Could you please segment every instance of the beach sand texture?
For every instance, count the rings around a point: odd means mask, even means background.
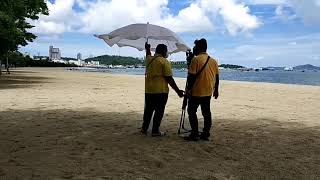
[[[144,76],[114,75],[103,73],[87,73],[67,70],[60,68],[23,68],[13,70],[12,74],[0,77],[0,179],[167,179],[294,179],[320,179],[320,87],[312,86],[222,81],[219,100],[212,100],[212,108],[214,116],[211,142],[186,142],[176,134],[180,118],[182,100],[171,89],[161,129],[169,132],[168,136],[161,138],[146,137],[137,133],[142,121],[144,102]],[[184,88],[185,79],[176,79],[180,88]],[[199,115],[201,128],[204,120]]]

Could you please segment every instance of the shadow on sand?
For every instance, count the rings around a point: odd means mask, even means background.
[[[283,123],[270,119],[249,119],[245,121],[239,121],[232,119],[215,119],[211,142],[185,142],[176,134],[178,114],[168,114],[162,128],[168,130],[169,136],[161,138],[154,138],[140,135],[137,128],[141,122],[141,114],[134,112],[98,112],[93,109],[80,109],[76,111],[67,109],[47,110],[32,109],[23,111],[6,111],[0,113],[0,177],[11,179],[129,179],[320,179],[320,130],[318,126],[309,128],[297,123]]]
[[[49,83],[50,78],[45,77],[41,76],[26,76],[26,74],[35,74],[38,72],[26,71],[17,70],[13,70],[12,69],[11,74],[7,74],[3,73],[1,77],[0,75],[0,90],[5,89],[6,89],[27,88],[37,84],[45,83]]]

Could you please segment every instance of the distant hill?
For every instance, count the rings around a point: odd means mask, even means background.
[[[314,66],[310,64],[305,64],[307,65],[301,65],[293,67],[294,70],[320,70],[320,67]]]
[[[101,55],[103,56],[92,57],[94,58],[89,58],[85,59],[85,62],[92,61],[98,61],[101,63],[99,64],[108,65],[133,65],[144,64],[144,61],[138,58],[131,57],[108,55]]]

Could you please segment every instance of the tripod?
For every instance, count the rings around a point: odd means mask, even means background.
[[[185,117],[186,111],[185,113],[188,103],[188,97],[189,96],[185,95],[183,100],[182,109],[180,120],[178,131],[178,134],[183,134],[191,132],[191,130],[187,129],[186,129],[184,124],[185,122]],[[186,53],[187,66],[189,70],[189,66],[193,57],[194,57],[194,54],[190,51],[192,50],[188,50]],[[186,82],[185,90],[187,90],[188,84],[188,82]],[[182,129],[183,131],[183,132],[181,131]]]
[[[183,134],[191,132],[191,130],[186,129],[184,124],[185,122],[185,113],[188,103],[188,98],[185,94],[183,101],[182,107],[182,111],[181,115],[180,120],[178,131],[178,134]],[[186,82],[186,86],[187,88],[187,84]],[[181,131],[182,129],[183,131],[183,132]]]

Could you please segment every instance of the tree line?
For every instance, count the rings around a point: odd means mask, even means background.
[[[9,55],[13,52],[17,52],[19,46],[26,46],[28,43],[33,41],[37,36],[30,32],[28,30],[34,27],[34,26],[30,24],[28,20],[38,20],[41,14],[45,15],[49,14],[46,2],[45,0],[1,0],[0,3],[0,65],[0,76],[1,72],[2,64],[5,64],[8,74],[9,72]]]
[[[142,65],[144,64],[144,60],[138,58],[122,56],[108,55],[101,55],[103,56],[92,57],[94,58],[89,58],[85,59],[85,62],[94,61],[98,61],[101,63],[99,64],[110,65],[137,65],[141,64]]]

